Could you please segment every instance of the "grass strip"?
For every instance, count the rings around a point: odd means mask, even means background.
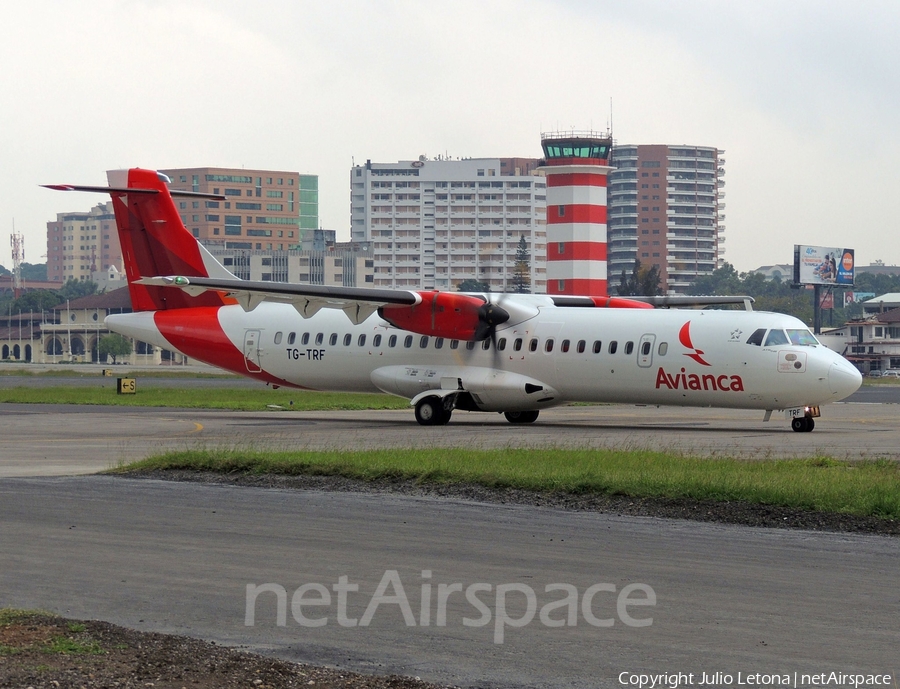
[[[271,409],[273,404],[286,410],[309,411],[398,409],[409,409],[408,400],[382,394],[317,392],[287,389],[205,388],[200,387],[170,388],[143,386],[139,380],[136,394],[117,395],[115,379],[106,379],[105,383],[98,382],[96,386],[65,386],[40,388],[20,387],[0,389],[0,403],[35,404],[75,404],[123,406],[198,408],[249,411]]]
[[[900,464],[886,460],[850,462],[822,457],[808,459],[748,461],[732,459],[703,459],[663,452],[590,449],[506,449],[499,450],[425,449],[354,451],[311,451],[269,452],[238,449],[217,449],[173,451],[113,470],[119,472],[174,469],[236,473],[299,475],[334,475],[363,480],[391,479],[435,483],[460,483],[582,495],[592,494],[721,501],[732,501],[892,519],[900,518]]]

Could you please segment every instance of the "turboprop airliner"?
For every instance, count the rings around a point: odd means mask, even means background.
[[[861,386],[861,374],[847,360],[820,344],[803,322],[789,315],[752,311],[749,298],[658,297],[626,298],[390,290],[247,281],[234,277],[185,229],[172,196],[221,199],[225,197],[170,190],[166,176],[151,170],[133,169],[109,172],[109,186],[46,185],[54,189],[109,193],[112,198],[134,313],[109,315],[105,323],[110,330],[273,385],[315,390],[383,392],[409,399],[419,425],[446,425],[455,410],[503,413],[510,423],[534,423],[541,410],[574,402],[619,403],[761,410],[767,422],[774,410],[783,411],[795,432],[812,432],[822,405],[846,398]],[[654,308],[725,302],[745,303],[743,311]]]

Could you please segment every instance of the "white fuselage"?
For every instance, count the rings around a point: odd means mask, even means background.
[[[844,398],[860,387],[860,374],[848,361],[821,345],[749,344],[747,339],[758,330],[807,331],[805,324],[791,316],[761,312],[725,310],[661,310],[554,307],[534,297],[524,315],[497,328],[494,344],[457,342],[399,330],[375,315],[354,326],[340,310],[324,309],[305,319],[290,305],[264,302],[248,313],[237,305],[220,307],[215,317],[225,339],[243,355],[224,362],[221,346],[199,352],[160,332],[153,312],[109,316],[107,323],[111,330],[262,380],[309,389],[343,391],[382,391],[409,398],[425,391],[458,386],[472,392],[480,409],[495,411],[541,408],[574,401],[767,409],[784,409],[828,403]],[[181,314],[189,330],[191,308]]]

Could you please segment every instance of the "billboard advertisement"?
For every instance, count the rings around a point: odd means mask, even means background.
[[[853,249],[802,245],[795,245],[794,280],[796,284],[845,285],[852,286],[854,282],[854,274],[855,262]]]
[[[875,292],[862,292],[848,291],[844,293],[844,305],[845,307],[871,299],[875,297]]]

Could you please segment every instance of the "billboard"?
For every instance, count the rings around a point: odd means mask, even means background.
[[[853,249],[799,245],[795,245],[794,276],[794,282],[798,284],[827,285],[853,285],[855,262]]]
[[[860,292],[848,291],[844,293],[844,306],[846,307],[856,303],[859,303],[875,297],[875,292]]]

